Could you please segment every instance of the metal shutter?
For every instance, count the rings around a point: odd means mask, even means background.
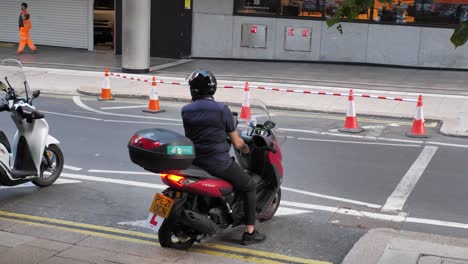
[[[29,10],[31,14],[32,24],[31,37],[35,44],[77,48],[88,48],[88,33],[89,23],[88,4],[90,0],[39,0],[35,1],[26,1],[29,5]],[[18,42],[19,35],[18,30],[18,20],[20,12],[20,4],[25,0],[0,0],[0,41],[11,42]]]

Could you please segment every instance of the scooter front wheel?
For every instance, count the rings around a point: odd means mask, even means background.
[[[64,163],[64,157],[62,152],[60,148],[56,145],[49,145],[44,152],[43,158],[41,163],[40,174],[36,179],[31,182],[40,187],[46,187],[52,185],[59,177],[63,169]]]

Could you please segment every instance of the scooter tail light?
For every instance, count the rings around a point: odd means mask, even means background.
[[[183,176],[172,174],[160,174],[161,176],[162,181],[167,184],[171,184],[170,183],[177,185],[176,186],[182,187],[186,185],[192,184],[193,183],[197,181],[195,180],[189,179]]]

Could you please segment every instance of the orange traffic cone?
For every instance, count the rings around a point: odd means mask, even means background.
[[[422,95],[419,95],[417,105],[417,107],[413,124],[411,131],[406,133],[406,136],[416,138],[426,138],[430,137],[430,136],[426,134],[424,123],[423,106],[423,102]]]
[[[100,98],[99,96],[98,99],[100,101],[110,100],[114,100],[112,97],[111,93],[110,82],[109,71],[107,67],[105,70],[105,75],[102,86]]]
[[[251,118],[251,113],[249,95],[249,91],[250,91],[248,82],[246,82],[243,94],[243,99],[241,111],[240,116],[239,118],[242,120],[250,120]]]
[[[153,76],[152,80],[152,84],[150,96],[148,105],[148,109],[143,110],[143,112],[154,113],[158,113],[165,112],[165,110],[161,110],[160,108],[159,99],[156,89],[156,77]]]
[[[364,129],[359,127],[357,121],[355,108],[353,90],[351,89],[349,93],[348,102],[349,100],[349,106],[347,112],[344,128],[337,129],[342,132],[355,133],[359,133],[363,131],[364,131]]]

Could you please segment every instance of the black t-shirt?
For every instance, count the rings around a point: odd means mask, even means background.
[[[229,153],[231,147],[227,140],[228,134],[236,130],[236,126],[234,118],[229,108],[222,103],[216,102],[211,98],[207,98],[197,100],[192,103],[187,105],[182,108],[182,117],[186,136],[194,143],[196,155],[194,164],[204,169],[213,174],[216,174],[224,171],[231,166],[233,161]]]

